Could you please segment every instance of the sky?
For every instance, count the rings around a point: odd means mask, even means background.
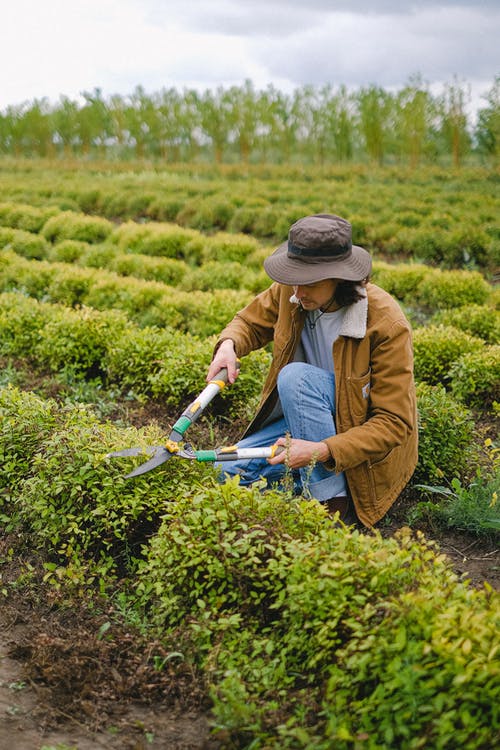
[[[206,90],[242,84],[248,78],[259,91],[271,84],[285,93],[309,83],[317,88],[326,83],[354,90],[373,84],[397,92],[417,73],[434,94],[442,93],[444,86],[457,80],[470,94],[469,108],[472,112],[487,105],[485,98],[500,70],[500,0],[418,0],[414,3],[398,0],[188,0],[0,0],[0,109],[45,97],[54,104],[62,95],[79,100],[82,92],[100,88],[104,96],[130,94],[138,84],[150,93],[166,88]]]

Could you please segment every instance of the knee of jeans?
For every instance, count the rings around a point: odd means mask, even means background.
[[[277,383],[278,391],[280,397],[285,393],[289,395],[305,375],[306,369],[310,366],[306,363],[300,362],[293,362],[284,366],[278,375]]]

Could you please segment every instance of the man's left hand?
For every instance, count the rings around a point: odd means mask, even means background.
[[[274,465],[284,463],[292,469],[298,469],[307,466],[313,462],[324,462],[330,459],[330,453],[326,443],[291,438],[281,437],[275,443],[286,448],[273,458],[268,460],[269,464]]]

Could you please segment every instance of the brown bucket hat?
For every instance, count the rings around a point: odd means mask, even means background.
[[[351,235],[351,224],[339,216],[328,214],[318,214],[299,219],[290,228],[287,242],[279,246],[272,255],[265,259],[264,264],[265,271],[273,280],[286,285],[307,285],[329,278],[356,281],[361,281],[370,275],[372,263],[370,254],[362,248],[352,244]]]

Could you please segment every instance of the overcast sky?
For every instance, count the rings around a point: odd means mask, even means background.
[[[76,99],[81,92],[101,88],[105,97],[115,93],[128,94],[140,83],[150,93],[165,87],[206,89],[241,84],[249,77],[259,90],[271,83],[285,92],[306,84],[345,84],[349,90],[373,83],[397,91],[417,72],[436,94],[455,78],[471,87],[472,109],[486,105],[483,96],[500,73],[500,0],[418,0],[412,3],[401,0],[185,0],[1,0],[0,10],[0,108],[45,96],[54,103],[62,94]]]

